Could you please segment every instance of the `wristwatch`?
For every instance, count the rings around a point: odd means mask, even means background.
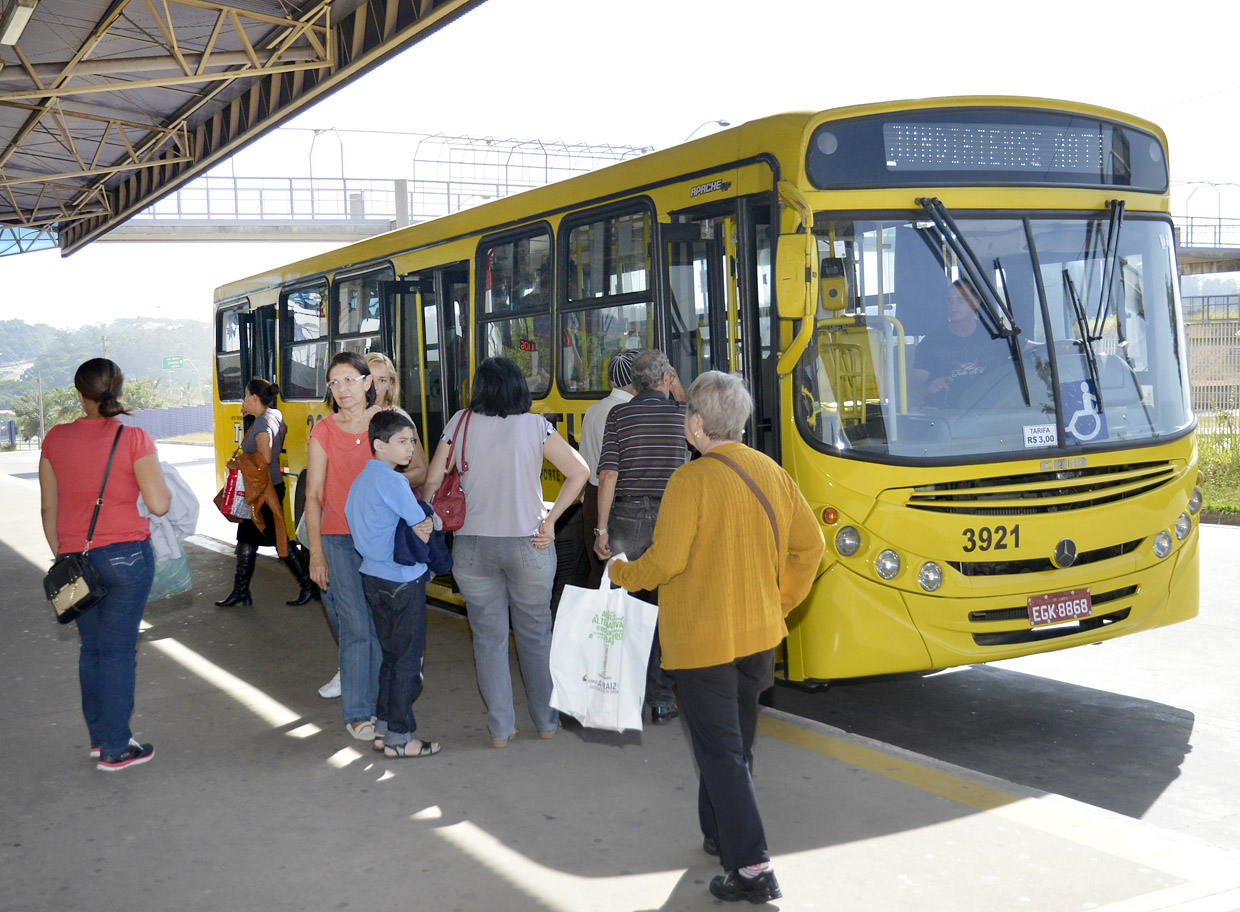
[[[596,537],[607,534],[608,530],[605,528],[596,528],[593,530]]]

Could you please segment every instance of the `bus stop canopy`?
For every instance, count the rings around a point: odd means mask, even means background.
[[[475,0],[0,0],[0,254],[57,243],[65,255],[81,248],[314,103],[483,2]]]

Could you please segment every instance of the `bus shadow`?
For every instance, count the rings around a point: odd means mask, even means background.
[[[1184,758],[1190,752],[1195,714],[1173,706],[980,664],[933,675],[899,675],[835,682],[824,692],[810,693],[778,685],[770,697],[772,707],[1011,782],[1056,794],[1139,819],[1179,775]]]

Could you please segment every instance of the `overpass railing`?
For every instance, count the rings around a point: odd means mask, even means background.
[[[1175,218],[1175,223],[1179,246],[1186,248],[1240,248],[1240,219],[1215,217],[1183,216]]]

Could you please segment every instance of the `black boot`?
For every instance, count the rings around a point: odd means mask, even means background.
[[[300,556],[290,542],[290,554],[282,560],[295,577],[300,587],[299,595],[295,599],[287,601],[285,605],[294,606],[299,606],[320,598],[320,594],[317,585],[311,580],[307,570],[302,564]]]
[[[255,566],[258,547],[248,543],[238,542],[236,549],[237,562],[233,590],[227,597],[214,603],[217,607],[228,607],[238,604],[246,606],[252,605],[252,598],[249,586]]]

